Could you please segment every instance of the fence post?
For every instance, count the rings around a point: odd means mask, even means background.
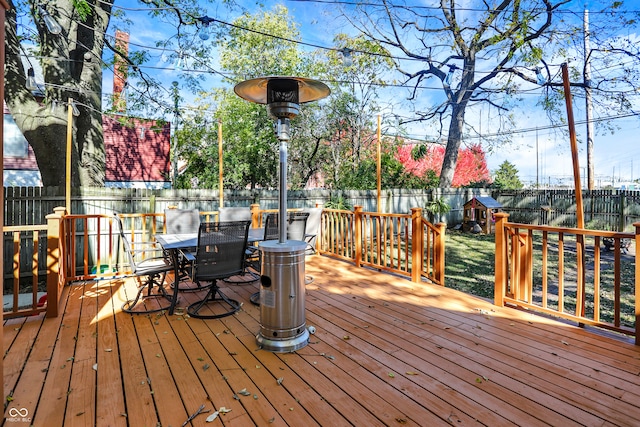
[[[509,216],[509,215],[503,212],[499,212],[494,215],[496,219],[495,230],[495,273],[494,296],[494,304],[500,306],[504,306],[504,296],[506,295],[507,281],[507,255],[508,245],[507,240],[505,237],[505,224]]]
[[[640,277],[640,261],[637,248],[640,248],[640,221],[633,224],[635,231],[635,249],[636,247],[635,255],[635,281],[634,279],[635,287],[635,344],[640,346]]]
[[[257,228],[261,226],[260,209],[260,205],[257,203],[255,203],[250,205],[251,216],[252,218],[252,223],[251,227],[253,228]]]
[[[363,206],[354,206],[354,236],[355,258],[355,264],[357,267],[361,267],[362,249],[362,216]]]
[[[439,223],[435,225],[438,229],[438,233],[434,243],[435,254],[434,265],[434,275],[438,284],[445,287],[445,241],[446,223]]]
[[[424,242],[424,235],[422,219],[422,208],[411,208],[411,223],[412,227],[411,234],[412,251],[411,272],[411,281],[417,283],[421,281],[423,266]]]
[[[65,284],[65,277],[66,255],[64,252],[64,231],[63,220],[66,213],[65,207],[54,208],[54,213],[46,216],[47,222],[47,300],[46,317],[58,317],[59,303],[62,288]]]

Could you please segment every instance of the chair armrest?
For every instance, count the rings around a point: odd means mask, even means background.
[[[156,248],[160,248],[160,246],[157,242],[145,241],[142,241],[138,242],[134,242],[133,245],[138,246],[144,246]]]
[[[162,248],[155,242],[136,242],[131,245],[134,246],[139,249],[132,249],[131,252],[133,254],[143,253],[156,252],[162,251]]]
[[[191,263],[195,262],[195,254],[192,252],[183,250],[179,250],[180,254],[187,262]]]

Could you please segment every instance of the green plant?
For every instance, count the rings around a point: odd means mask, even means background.
[[[436,222],[436,214],[439,221],[439,219],[441,214],[445,214],[449,212],[451,208],[442,198],[435,198],[432,200],[427,202],[425,206],[425,210],[429,213],[429,218],[431,222]]]
[[[349,202],[341,194],[335,197],[330,195],[330,200],[325,203],[325,207],[329,209],[352,210],[353,208]]]

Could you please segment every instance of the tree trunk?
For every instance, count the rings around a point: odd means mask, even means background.
[[[50,10],[64,30],[60,35],[50,34],[39,19],[35,20],[39,34],[40,48],[32,62],[39,61],[43,76],[37,76],[40,83],[44,80],[44,99],[38,98],[25,87],[26,75],[22,60],[22,54],[16,31],[16,9],[12,8],[7,16],[6,39],[5,100],[16,123],[34,151],[44,186],[64,186],[66,182],[67,129],[68,125],[67,115],[69,99],[73,99],[80,116],[73,116],[71,162],[72,186],[103,186],[105,174],[105,157],[101,110],[102,72],[101,61],[105,34],[109,21],[111,2],[106,1],[95,7],[92,15],[81,26],[63,16],[71,16],[74,7],[72,0],[57,0],[56,9],[70,12],[60,14]]]
[[[462,140],[462,131],[464,123],[464,117],[466,104],[466,100],[462,102],[455,104],[452,109],[452,117],[450,123],[446,148],[441,171],[439,183],[439,188],[446,188],[451,187],[457,163],[458,155]]]

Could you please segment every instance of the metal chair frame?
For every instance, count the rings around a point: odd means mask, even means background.
[[[288,240],[294,240],[305,241],[305,237],[306,223],[309,216],[309,212],[288,212],[287,237]],[[279,238],[279,228],[278,213],[268,213],[265,219],[265,232],[263,241],[276,240]],[[256,271],[260,272],[260,252],[257,247],[249,247],[247,255],[247,264]]]
[[[163,251],[152,242],[135,242],[135,246],[141,249],[134,249],[134,244],[129,240],[125,234],[121,219],[117,214],[114,214],[114,219],[119,229],[119,233],[131,270],[131,275],[138,278],[145,277],[147,279],[141,282],[135,298],[127,300],[121,307],[124,312],[135,314],[144,314],[157,312],[169,309],[171,305],[172,295],[167,293],[164,284],[167,272],[173,271],[174,267],[170,258],[164,255],[159,256]],[[166,298],[169,302],[168,306],[162,305],[153,309],[136,310],[135,308],[138,303],[144,303],[144,300],[150,298]],[[156,292],[153,291],[154,286],[158,288]],[[143,295],[146,288],[147,294]]]
[[[220,222],[239,221],[252,220],[252,213],[250,207],[220,207],[218,212],[219,212],[218,218]],[[237,275],[223,279],[227,283],[235,285],[244,285],[252,283],[256,281],[260,278],[258,273],[250,270],[251,265],[247,263],[243,272]],[[251,254],[251,246],[248,246],[247,253],[247,259]]]

